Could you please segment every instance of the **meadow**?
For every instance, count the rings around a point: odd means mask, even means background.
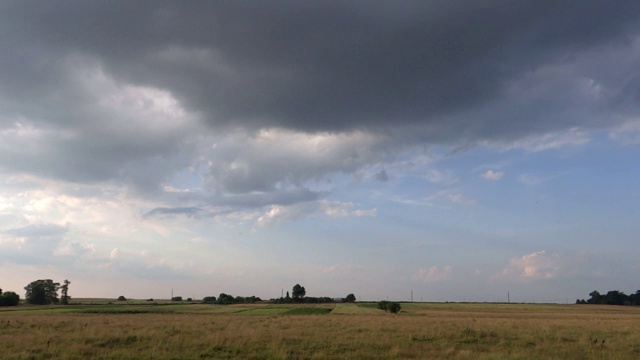
[[[0,358],[5,359],[635,359],[640,357],[640,307],[596,305],[431,303],[403,303],[400,314],[389,314],[377,309],[373,303],[304,305],[292,304],[211,305],[191,303],[129,301],[123,302],[94,300],[67,306],[54,306],[2,308],[0,312]]]

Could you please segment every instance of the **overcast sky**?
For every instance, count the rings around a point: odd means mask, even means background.
[[[197,298],[224,293],[276,298],[299,282],[309,295],[339,297],[354,293],[360,299],[414,300],[435,301],[507,301],[543,302],[573,302],[594,290],[634,292],[640,288],[640,53],[640,2],[636,1],[236,1],[19,1],[0,1],[0,288],[24,294],[24,286],[36,279],[70,280],[71,297],[167,298],[172,294]]]

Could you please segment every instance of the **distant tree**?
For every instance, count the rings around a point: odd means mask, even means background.
[[[286,297],[284,298],[284,302],[289,302],[291,301],[291,297],[290,296],[289,291],[286,292]]]
[[[222,293],[218,296],[218,300],[215,302],[218,304],[224,305],[231,304],[234,302],[234,298],[232,295],[224,294],[226,293]]]
[[[595,290],[589,294],[591,299],[587,300],[587,303],[592,304],[600,304],[601,302],[601,296],[599,292]]]
[[[306,291],[304,287],[298,284],[297,284],[293,286],[292,293],[292,297],[295,302],[302,302],[302,300],[306,294]]]
[[[181,301],[184,299],[180,296],[175,296],[171,298],[171,301]]]
[[[356,298],[354,294],[349,294],[344,298],[344,302],[348,302],[352,303],[356,301]]]
[[[68,288],[70,283],[71,282],[66,279],[65,279],[62,286],[60,286],[61,291],[62,295],[60,300],[61,304],[66,305],[69,303],[70,297],[69,295],[68,297]]]
[[[118,297],[117,300],[120,301],[125,301],[128,299],[124,296],[122,295]]]
[[[205,303],[215,303],[216,301],[216,297],[214,296],[208,296],[204,297],[202,301]]]
[[[397,313],[400,311],[401,307],[399,303],[386,301],[380,301],[378,304],[378,309],[384,310],[386,312]]]
[[[57,304],[59,301],[57,292],[61,284],[53,282],[51,279],[46,279],[44,280],[37,280],[32,282],[25,287],[26,292],[25,297],[26,302],[30,304],[44,305],[51,304]]]
[[[2,293],[0,288],[0,306],[17,306],[19,303],[20,298],[19,295],[14,292],[9,291]]]
[[[620,291],[616,290],[612,291],[610,291],[605,295],[606,303],[610,305],[624,305],[628,298],[627,295]]]

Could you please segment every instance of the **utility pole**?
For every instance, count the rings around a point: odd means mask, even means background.
[[[413,290],[411,290],[411,302],[413,302]]]
[[[507,296],[508,294],[508,303],[510,303],[510,293],[508,292]]]

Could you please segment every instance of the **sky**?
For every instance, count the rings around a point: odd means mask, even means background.
[[[633,293],[640,288],[640,45],[640,2],[592,0],[540,1],[163,1],[0,1],[0,288],[24,295],[24,286],[37,279],[69,280],[71,297],[169,298],[172,294],[197,299],[222,293],[275,299],[298,283],[305,287],[308,296],[343,297],[353,292],[359,300],[448,301],[576,302],[594,290]]]

